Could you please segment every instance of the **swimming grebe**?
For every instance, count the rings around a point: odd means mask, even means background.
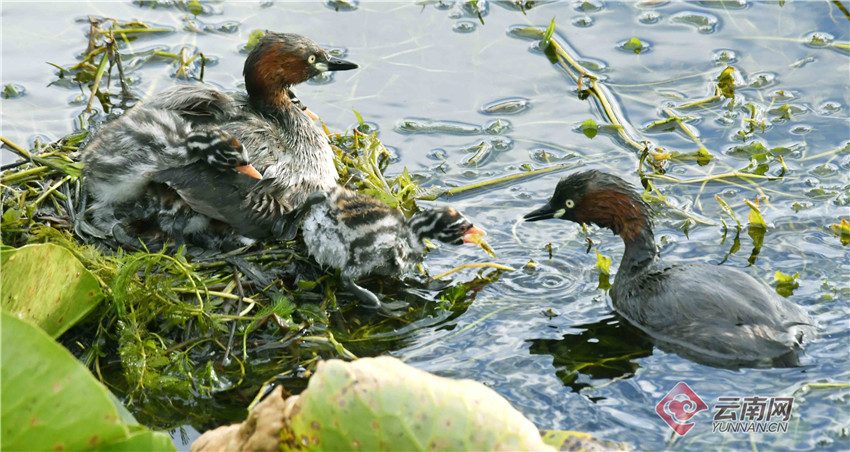
[[[333,162],[333,153],[326,135],[302,110],[301,104],[292,94],[290,88],[326,71],[341,71],[358,68],[356,64],[331,56],[312,40],[296,34],[268,33],[253,48],[246,59],[243,72],[245,79],[247,94],[226,94],[206,86],[187,85],[171,88],[142,103],[141,108],[164,109],[178,112],[186,119],[197,124],[216,124],[239,139],[247,151],[251,163],[262,173],[264,178],[274,179],[278,200],[282,205],[299,206],[313,191],[330,189],[335,186],[338,175]]]
[[[804,341],[810,340],[814,333],[813,322],[803,309],[781,297],[764,284],[740,270],[703,264],[665,263],[659,259],[652,228],[650,207],[628,183],[619,177],[596,171],[587,171],[569,175],[559,182],[548,204],[526,215],[524,220],[533,221],[555,218],[583,224],[591,223],[610,229],[625,242],[625,252],[611,290],[611,297],[616,311],[655,339],[661,348],[666,348],[694,361],[725,368],[789,366],[799,365],[798,354]]]
[[[157,171],[198,162],[202,162],[217,171],[234,169],[253,178],[261,178],[260,174],[249,163],[245,150],[237,139],[220,128],[213,126],[195,127],[173,111],[137,109],[104,126],[82,151],[84,183],[90,204],[85,213],[96,228],[87,232],[102,238],[113,234],[115,226],[120,223],[126,224],[145,219],[150,213],[144,213],[140,206],[149,206],[160,202],[157,198],[164,194],[152,187],[151,175]]]

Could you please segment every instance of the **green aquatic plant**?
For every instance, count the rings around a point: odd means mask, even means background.
[[[640,54],[644,49],[644,43],[640,39],[636,37],[632,37],[621,46],[624,50],[628,50],[632,51],[636,54]]]
[[[599,127],[592,119],[588,119],[583,122],[579,127],[581,131],[587,138],[592,139],[597,135]]]
[[[77,86],[82,90],[84,86],[89,88],[90,92],[84,113],[91,113],[94,99],[98,99],[104,112],[111,111],[113,104],[109,83],[102,83],[106,74],[106,81],[112,81],[113,68],[117,70],[123,99],[132,99],[124,71],[120,49],[122,45],[144,37],[174,32],[172,28],[151,26],[139,21],[128,21],[124,22],[111,18],[100,18],[88,15],[89,28],[88,37],[88,45],[79,62],[71,65],[63,66],[53,63],[47,63],[58,70],[57,79],[50,83],[62,86]],[[81,113],[79,128],[88,129],[88,116]],[[184,67],[178,66],[178,75]]]
[[[774,275],[774,279],[776,282],[776,292],[785,297],[793,296],[793,291],[799,287],[799,283],[796,279],[800,277],[800,273],[796,271],[794,275],[787,275],[777,270]]]
[[[553,17],[544,33],[543,38],[541,41],[540,45],[543,49],[549,47],[551,40],[555,30],[556,25],[555,18]]]
[[[830,225],[830,229],[834,232],[836,237],[840,239],[842,246],[847,246],[850,242],[850,222],[845,219],[841,219],[841,223]]]

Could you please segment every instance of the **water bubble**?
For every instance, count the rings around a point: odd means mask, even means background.
[[[676,23],[680,23],[696,27],[699,32],[705,34],[714,32],[716,26],[719,21],[717,17],[710,14],[684,11],[673,15],[670,20]]]
[[[545,29],[538,27],[532,27],[520,25],[515,25],[508,28],[507,33],[510,36],[519,39],[530,40],[535,41],[535,44],[543,38],[545,33]]]
[[[216,30],[220,32],[227,33],[233,33],[239,30],[240,23],[237,21],[226,21],[219,24],[215,25]]]
[[[359,8],[359,0],[326,0],[326,6],[327,6],[335,11],[340,12],[353,11]]]
[[[581,12],[596,12],[602,10],[604,6],[601,0],[579,0],[574,3],[574,10]]]
[[[646,11],[638,16],[638,20],[642,23],[647,24],[653,24],[659,22],[661,18],[660,14],[654,11]]]
[[[818,108],[818,112],[819,114],[828,116],[838,112],[843,109],[840,103],[833,101],[828,101],[821,104]]]
[[[599,72],[604,72],[608,71],[608,63],[601,60],[597,60],[592,58],[585,58],[575,61],[579,64],[584,68],[590,71]]]
[[[490,144],[494,151],[500,152],[510,150],[513,146],[514,142],[510,138],[502,136],[496,136],[489,139]]]
[[[26,88],[22,85],[14,83],[10,83],[5,85],[0,93],[0,97],[4,99],[15,99],[24,96],[26,93]]]
[[[363,125],[356,123],[348,128],[356,129],[360,132],[364,134],[371,134],[375,133],[379,131],[379,124],[372,122],[364,121]]]
[[[480,111],[485,114],[497,115],[509,115],[521,113],[529,109],[531,106],[529,99],[516,97],[518,98],[508,98],[495,101],[487,104],[482,107]]]
[[[497,119],[489,122],[484,126],[484,132],[488,134],[495,135],[502,135],[511,130],[512,126],[510,122],[506,120],[501,119]]]
[[[839,170],[838,166],[832,163],[825,163],[812,169],[810,173],[820,177],[827,177],[836,174]]]
[[[707,7],[725,10],[732,9],[741,9],[746,8],[748,4],[747,0],[704,0],[698,2],[699,4]]]
[[[544,148],[538,148],[531,151],[531,159],[536,162],[544,164],[547,164],[555,162],[562,162],[576,159],[577,155],[571,152],[567,152],[558,149]]]
[[[621,41],[617,44],[617,48],[622,51],[629,53],[641,54],[642,53],[648,53],[651,48],[651,44],[647,41],[634,37],[627,40]]]
[[[793,99],[797,97],[795,92],[788,90],[778,90],[771,93],[771,98],[775,101],[785,101]]]
[[[589,27],[593,25],[594,21],[592,17],[585,15],[580,16],[576,16],[571,20],[571,24],[576,27],[585,28]]]
[[[712,57],[712,61],[718,64],[728,65],[737,61],[738,57],[734,50],[726,49],[719,49],[713,53]]]
[[[760,88],[774,84],[776,81],[776,74],[769,72],[759,72],[761,73],[756,73],[751,76],[749,86],[756,88]]]
[[[796,135],[804,135],[809,133],[813,130],[811,126],[805,125],[798,125],[792,128],[791,127],[790,133]]]
[[[439,161],[446,160],[448,156],[448,152],[444,149],[438,148],[440,149],[434,149],[427,154],[427,157],[430,159]]]
[[[87,101],[87,98],[82,94],[76,94],[72,96],[71,96],[68,101],[69,105],[73,105],[77,106],[81,105],[85,105]]]
[[[825,32],[813,32],[803,37],[808,45],[814,47],[823,47],[833,42],[835,38],[833,35]]]
[[[475,22],[463,20],[464,21],[459,21],[453,25],[452,30],[459,33],[470,33],[476,30],[477,26]]]
[[[481,133],[481,129],[478,125],[449,121],[444,121],[415,118],[401,119],[396,125],[395,130],[402,133],[440,133],[460,135],[476,135]]]

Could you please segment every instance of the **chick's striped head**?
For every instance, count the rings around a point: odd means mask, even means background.
[[[193,132],[188,136],[186,146],[190,155],[215,167],[235,167],[249,164],[247,154],[238,140],[230,134],[220,129],[208,129]]]
[[[449,244],[457,245],[474,242],[474,236],[486,234],[483,230],[476,228],[468,219],[455,209],[451,207],[441,207],[417,213],[409,221],[409,225],[414,234],[422,239],[437,240]]]
[[[213,128],[193,131],[187,138],[186,147],[189,157],[205,163],[217,170],[233,169],[242,174],[257,179],[262,179],[262,175],[252,166],[248,160],[247,152],[237,138],[222,129]]]

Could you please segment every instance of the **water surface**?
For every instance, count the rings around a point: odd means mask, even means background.
[[[848,52],[821,43],[849,41],[850,18],[832,2],[537,2],[524,13],[508,2],[482,2],[482,18],[457,2],[203,4],[205,12],[197,18],[170,3],[3,3],[3,83],[24,87],[24,96],[2,100],[2,134],[17,143],[55,140],[74,130],[89,91],[56,83],[56,70],[45,63],[73,64],[86,44],[87,15],[139,20],[174,30],[133,41],[124,51],[141,55],[153,49],[199,49],[214,62],[205,68],[205,81],[226,90],[240,88],[244,45],[253,29],[301,33],[359,63],[362,68],[298,87],[299,97],[335,131],[357,124],[352,108],[379,129],[381,139],[399,155],[388,171],[397,174],[404,167],[423,177],[425,185],[459,186],[562,163],[611,171],[637,183],[638,156],[634,149],[603,133],[590,140],[578,128],[587,118],[606,123],[595,104],[577,97],[575,83],[545,57],[534,41],[518,39],[508,32],[514,27],[545,26],[556,17],[556,39],[571,46],[587,67],[603,77],[631,125],[653,143],[685,154],[699,147],[682,131],[640,130],[667,116],[664,109],[712,96],[717,75],[730,64],[742,75],[735,108],[722,102],[679,112],[715,159],[702,167],[693,160],[677,160],[668,165],[666,175],[684,182],[751,167],[750,155],[734,148],[757,141],[776,154],[766,160],[768,180],[721,179],[689,184],[655,180],[668,205],[657,204],[656,235],[665,258],[738,267],[774,286],[774,272],[800,275],[790,300],[805,307],[818,321],[821,336],[808,346],[802,368],[725,370],[699,365],[653,348],[646,339],[613,316],[606,293],[598,288],[595,252],[586,253],[586,236],[579,226],[562,222],[517,224],[520,216],[546,201],[561,174],[550,174],[437,202],[454,204],[487,231],[501,263],[517,267],[480,291],[465,313],[426,319],[406,331],[389,353],[408,363],[443,376],[475,379],[496,390],[541,428],[580,430],[647,449],[764,448],[846,450],[850,445],[849,388],[812,388],[806,384],[850,381],[848,325],[850,260],[828,225],[850,218],[849,77]],[[685,381],[712,407],[718,396],[795,396],[794,414],[787,434],[712,434],[708,412],[695,416],[696,427],[679,440],[654,412],[656,403],[679,381]],[[758,253],[746,229],[724,231],[720,218],[733,225],[714,197],[724,199],[743,223],[757,195],[768,228]],[[132,72],[133,90],[142,96],[185,81],[175,79],[172,64],[148,64]],[[443,247],[429,256],[427,265],[433,275],[463,262],[490,260],[476,249]],[[601,254],[614,258],[615,271],[624,246],[611,232],[590,227],[588,236]],[[768,122],[742,139],[738,131],[747,130],[747,102]],[[640,55],[620,46],[635,36],[644,46]],[[582,360],[624,357],[605,365],[579,366]],[[455,276],[460,282],[475,277],[470,269]],[[686,213],[710,224],[686,223]],[[4,151],[3,164],[15,158]],[[532,259],[537,268],[523,268]]]

